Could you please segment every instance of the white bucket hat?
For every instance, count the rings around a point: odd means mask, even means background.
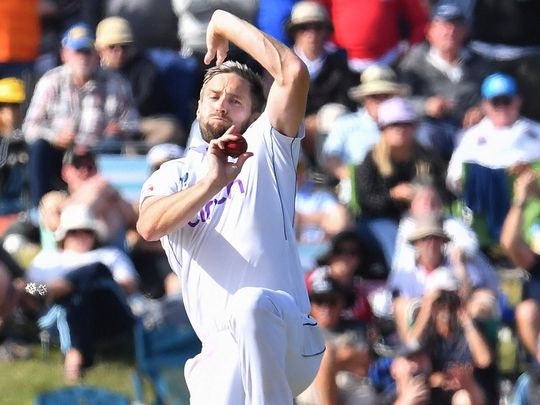
[[[67,232],[75,230],[89,230],[95,232],[97,240],[102,240],[104,233],[104,228],[101,222],[98,221],[87,205],[81,204],[73,204],[65,207],[62,210],[60,218],[60,223],[55,233],[55,238],[57,242],[63,241],[66,236]]]

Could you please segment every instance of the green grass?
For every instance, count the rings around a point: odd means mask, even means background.
[[[57,389],[65,386],[63,379],[63,358],[57,349],[52,349],[48,360],[42,359],[40,346],[33,346],[33,357],[27,360],[19,360],[11,362],[0,363],[0,405],[32,405],[36,397],[40,392]],[[134,398],[132,384],[133,361],[125,355],[121,358],[116,358],[107,353],[97,357],[95,365],[86,371],[82,380],[83,385],[97,386],[127,395],[132,401]],[[152,397],[150,386],[145,386],[146,403],[151,403]]]

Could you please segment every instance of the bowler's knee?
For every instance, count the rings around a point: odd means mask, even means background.
[[[279,316],[279,311],[272,299],[270,293],[266,290],[260,288],[250,287],[246,287],[237,291],[232,297],[229,313],[229,321],[245,330],[255,327],[259,324],[267,322],[269,316]]]

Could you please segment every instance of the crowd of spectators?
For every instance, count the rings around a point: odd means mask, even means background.
[[[540,318],[538,280],[540,245],[540,103],[536,100],[540,90],[540,5],[534,0],[496,2],[485,0],[304,0],[300,1],[64,0],[2,0],[0,7],[0,309],[0,359],[11,360],[30,354],[22,349],[27,342],[14,325],[22,319],[42,330],[57,330],[65,361],[65,382],[76,383],[93,361],[96,341],[130,332],[142,302],[181,295],[181,289],[158,242],[145,242],[134,230],[138,208],[99,171],[98,156],[145,154],[151,171],[169,159],[178,159],[200,134],[195,118],[196,102],[204,71],[205,31],[214,9],[223,8],[253,23],[289,45],[308,68],[310,78],[301,161],[297,173],[298,186],[295,225],[300,255],[314,316],[326,334],[327,346],[319,374],[310,388],[296,400],[298,404],[493,404],[509,395],[499,391],[501,379],[514,380],[524,367],[531,370],[518,380],[513,403],[529,404],[540,365]],[[509,327],[523,352],[509,375],[499,371],[499,332]],[[520,297],[509,297],[501,281],[505,272],[520,268]],[[248,64],[265,77],[265,72],[236,48],[228,56]]]

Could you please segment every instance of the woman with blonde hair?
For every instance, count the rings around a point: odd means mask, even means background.
[[[358,230],[365,239],[367,245],[381,250],[388,269],[392,262],[396,234],[399,220],[408,208],[414,192],[412,181],[416,178],[429,176],[444,190],[444,164],[434,155],[422,147],[415,139],[417,117],[410,102],[402,97],[395,97],[381,103],[378,112],[378,122],[381,132],[381,138],[369,153],[361,164],[355,168],[355,185],[361,211],[358,220]]]

